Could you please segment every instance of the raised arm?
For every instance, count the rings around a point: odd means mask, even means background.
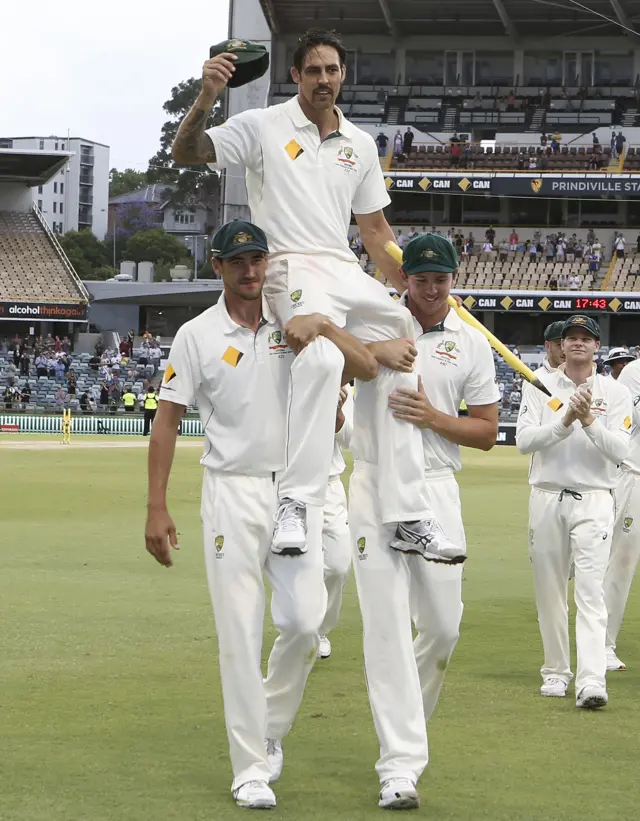
[[[180,164],[212,164],[216,162],[216,153],[212,140],[206,133],[206,124],[216,101],[235,71],[234,63],[236,55],[225,53],[206,61],[203,67],[201,91],[194,105],[180,124],[172,149],[173,160]]]

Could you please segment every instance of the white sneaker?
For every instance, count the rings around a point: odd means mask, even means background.
[[[279,779],[282,773],[284,761],[282,745],[280,739],[266,739],[265,744],[267,759],[271,773],[268,783],[274,783]]]
[[[555,697],[565,697],[567,688],[567,682],[557,677],[550,677],[546,679],[540,689],[540,693],[542,696]]]
[[[317,657],[321,659],[325,659],[331,657],[331,650],[332,650],[330,641],[327,636],[320,636],[320,640],[318,650]]]
[[[306,509],[305,505],[294,500],[286,499],[280,503],[279,508],[274,518],[276,524],[272,541],[272,551],[277,554],[284,555],[299,555],[307,552],[306,539]]]
[[[465,562],[466,555],[463,549],[455,544],[447,537],[439,523],[433,518],[411,523],[398,523],[395,537],[391,542],[391,547],[402,552],[421,554],[427,561],[454,564]]]
[[[607,651],[606,662],[606,671],[621,671],[626,670],[626,665],[619,659],[614,650]]]
[[[397,810],[406,809],[417,809],[420,805],[419,795],[414,784],[410,779],[404,778],[393,778],[383,783],[382,782],[378,805],[382,808]]]
[[[259,780],[253,780],[241,785],[240,787],[233,791],[233,796],[236,802],[239,807],[254,809],[271,809],[276,807],[276,799],[273,792],[265,781]]]
[[[598,709],[607,705],[608,701],[608,696],[605,689],[597,686],[585,686],[578,695],[576,701],[576,706],[580,708],[591,709]]]

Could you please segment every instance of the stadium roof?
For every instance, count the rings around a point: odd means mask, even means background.
[[[46,184],[67,162],[74,153],[66,152],[29,151],[0,148],[0,182],[18,182],[33,186]]]
[[[274,34],[300,33],[312,27],[335,29],[344,35],[368,34],[373,35],[390,34],[398,38],[410,36],[492,36],[505,34],[514,39],[544,37],[552,35],[623,35],[625,26],[635,31],[640,41],[640,14],[637,0],[580,0],[580,5],[571,0],[444,0],[440,3],[432,0],[309,0],[260,0]]]

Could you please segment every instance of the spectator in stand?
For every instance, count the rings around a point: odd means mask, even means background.
[[[499,258],[501,262],[506,262],[508,258],[509,250],[509,243],[505,238],[499,243],[498,248],[499,254]]]
[[[153,335],[149,330],[145,330],[144,334],[143,335],[143,341],[150,342],[154,339]],[[400,133],[399,130],[398,133]]]
[[[542,147],[546,147],[548,142],[548,140],[547,136],[544,132],[540,137],[540,144]]]
[[[403,144],[403,137],[400,129],[398,129],[394,137],[393,148],[393,153],[396,158],[402,154]]]
[[[589,228],[587,233],[586,242],[587,244],[592,245],[595,241],[595,234],[593,229]]]
[[[581,286],[581,278],[578,274],[574,272],[569,278],[569,290],[574,291],[580,290]]]
[[[560,240],[556,246],[556,261],[559,263],[564,263],[565,259],[565,245],[564,240]]]
[[[65,407],[67,400],[67,394],[63,386],[59,386],[56,393],[54,400],[55,407],[56,411],[60,412]]]
[[[79,401],[79,405],[81,412],[85,414],[90,413],[89,401],[89,397],[87,392],[85,391],[81,396]]]
[[[624,146],[626,139],[621,131],[619,131],[615,138],[615,148],[617,157],[622,157],[624,153]]]
[[[574,233],[573,237],[568,240],[566,244],[566,262],[574,262],[575,258],[575,243],[576,241]]]
[[[493,226],[490,226],[485,232],[485,237],[486,241],[487,241],[493,245],[495,241],[495,234],[496,234],[495,230]]]
[[[555,255],[555,245],[551,238],[548,236],[545,249],[546,261],[549,262],[553,262]]]
[[[160,363],[163,356],[162,350],[158,344],[154,343],[151,348],[149,354],[150,364],[152,364],[154,369],[154,376],[156,375],[160,367]]]
[[[58,353],[62,351],[62,342],[58,336],[55,336],[54,343],[54,353]]]
[[[472,235],[470,234],[466,241],[466,247],[467,255],[469,256],[473,255],[475,247],[475,241]]]
[[[120,383],[118,381],[114,381],[109,390],[109,404],[111,412],[115,413],[120,404],[121,400],[122,392]]]
[[[622,233],[619,233],[615,241],[615,254],[618,259],[624,259],[625,255],[625,247],[626,241]]]
[[[560,290],[567,290],[569,283],[569,278],[568,274],[563,271],[559,275],[558,282]]]
[[[24,349],[20,357],[20,375],[29,377],[30,363],[30,359],[29,354]]]
[[[529,245],[528,252],[529,250],[530,263],[535,263],[537,260],[537,246],[534,240]]]
[[[68,337],[69,336],[64,336],[62,342],[62,349],[65,354],[69,354],[71,351],[71,342]]]
[[[100,361],[101,363],[100,357],[94,354],[88,361],[89,368],[93,371],[97,373],[100,367]]]
[[[592,253],[596,255],[598,262],[598,266],[599,268],[602,258],[602,246],[597,237],[593,243],[592,248]]]
[[[140,349],[140,354],[138,360],[139,364],[146,366],[149,362],[149,356],[150,344],[148,340],[145,335],[141,344]]]
[[[598,156],[596,154],[592,154],[589,158],[588,163],[588,170],[595,171],[599,170],[600,165]]]
[[[517,161],[517,169],[520,170],[524,170],[525,168],[526,159],[525,155],[523,151],[522,151],[518,154]]]
[[[100,406],[106,407],[109,403],[109,386],[106,381],[101,384],[99,402]]]
[[[509,250],[516,252],[519,242],[519,237],[517,232],[513,227],[509,237]]]
[[[541,170],[545,170],[545,171],[549,169],[549,164],[548,157],[544,154],[538,158],[538,169]]]
[[[461,167],[466,168],[472,168],[472,148],[470,142],[466,141],[463,146],[463,151],[461,161]]]
[[[5,388],[3,396],[6,410],[11,410],[13,406],[17,399],[17,392],[15,387],[11,384],[7,384]]]
[[[501,382],[498,383],[498,387],[500,400],[500,404],[502,405],[505,389],[505,383],[501,381]]]
[[[612,130],[610,140],[610,149],[612,158],[617,158],[616,149],[616,134],[615,130]]]
[[[556,275],[552,275],[549,280],[548,286],[550,291],[557,291],[558,289],[558,279],[554,276]]]
[[[21,395],[21,399],[24,406],[25,406],[31,402],[32,389],[28,381],[27,381],[22,389]]]
[[[59,381],[64,380],[65,376],[65,369],[64,364],[60,358],[55,361],[55,378]]]
[[[411,152],[414,139],[414,134],[412,131],[411,127],[408,126],[406,131],[403,136],[403,153],[408,157]]]
[[[94,348],[96,356],[101,357],[104,350],[104,344],[102,336],[100,335],[97,340]]]
[[[537,159],[534,155],[529,158],[529,162],[528,166],[529,170],[536,170],[537,168]]]
[[[478,90],[473,98],[471,102],[474,109],[482,108],[483,103],[483,99],[480,90]]]
[[[596,152],[600,152],[601,150],[601,145],[598,137],[596,132],[592,132],[592,145],[594,153]]]
[[[460,161],[462,154],[463,149],[460,142],[454,142],[452,139],[450,147],[450,167],[457,167],[460,165]]]
[[[381,157],[386,157],[387,153],[387,148],[389,141],[388,136],[383,132],[379,131],[375,139],[378,147],[378,155]]]
[[[402,233],[402,229],[398,229],[396,237],[396,242],[398,246],[402,249],[406,245],[408,241],[408,237]]]
[[[553,135],[551,141],[551,149],[554,154],[555,154],[559,153],[560,147],[559,141],[556,139],[556,135]]]
[[[487,240],[482,246],[482,252],[481,254],[484,261],[488,261],[493,259],[493,244]]]
[[[515,109],[516,97],[515,92],[512,88],[507,97],[507,111],[512,113]]]
[[[77,384],[77,380],[76,375],[73,369],[70,369],[67,375],[67,391],[70,396],[76,396]]]
[[[38,378],[47,376],[48,370],[48,365],[46,357],[42,354],[36,357],[35,363],[36,369],[36,373]]]
[[[511,413],[517,413],[519,410],[521,402],[521,392],[515,384],[514,389],[511,393]]]
[[[502,400],[502,404],[503,410],[505,414],[509,414],[511,409],[511,399],[512,391],[506,385],[503,393]]]

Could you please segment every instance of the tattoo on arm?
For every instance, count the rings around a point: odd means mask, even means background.
[[[182,164],[216,163],[216,158],[214,147],[210,138],[205,132],[209,112],[201,108],[193,106],[181,123],[172,148],[172,154],[175,161]]]

